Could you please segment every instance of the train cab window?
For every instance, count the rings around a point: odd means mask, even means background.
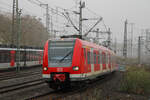
[[[71,66],[72,62],[73,55],[75,48],[74,50],[75,40],[66,40],[68,41],[62,40],[55,40],[57,41],[50,40],[48,44],[48,63],[50,66],[48,67],[59,67],[57,66],[62,67],[67,67]]]
[[[87,59],[89,65],[90,63],[90,52],[87,52]]]

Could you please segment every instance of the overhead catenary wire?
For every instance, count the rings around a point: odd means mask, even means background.
[[[77,18],[73,18],[73,14],[74,15],[78,16],[73,12],[73,11],[69,9],[65,9],[61,7],[58,7],[57,5],[57,10],[49,6],[50,9],[48,10],[50,10],[53,15],[54,13],[53,17],[55,15],[59,15],[59,16],[64,18],[68,20],[65,20],[70,22],[70,23],[75,29],[76,30],[78,31],[78,28],[75,26],[78,25],[79,22]],[[46,3],[39,0],[28,0],[29,2],[38,6],[42,8],[43,8],[45,7],[41,7],[40,4],[44,4]],[[101,17],[101,16],[96,13],[88,8],[87,6],[86,8],[87,10],[94,15],[98,17],[96,18],[89,18],[89,20],[87,21],[93,20],[95,20]],[[84,30],[86,35],[86,31],[85,30],[89,31],[87,30],[89,30],[88,27],[90,27],[91,21],[89,25],[88,23],[90,22],[87,23],[86,21],[86,24],[84,24],[84,22],[82,27],[84,28],[83,32]],[[107,30],[107,28],[103,20],[102,21],[103,25],[106,30]],[[69,13],[73,13],[71,14],[66,14],[66,12]],[[62,26],[66,27],[65,26],[64,23]],[[71,15],[72,17],[68,16]],[[55,23],[58,25],[60,24]],[[60,11],[61,9],[63,11]],[[93,26],[92,29],[94,28]],[[73,7],[75,7],[74,5]],[[59,8],[60,10],[58,10]],[[55,24],[54,26],[56,26]],[[97,23],[96,24],[97,26]]]
[[[39,2],[39,0],[38,1],[38,3],[32,0],[27,0],[30,2],[33,4],[34,4],[40,7],[45,9],[46,8],[39,5],[41,4],[46,4],[42,2]],[[56,14],[60,16],[65,17],[61,14],[64,12],[57,11],[57,12],[58,12],[60,13],[53,12],[53,14]],[[55,9],[49,6],[47,6],[51,9],[49,9],[52,13],[52,11],[56,11]],[[36,1],[37,1],[37,0],[36,0]]]

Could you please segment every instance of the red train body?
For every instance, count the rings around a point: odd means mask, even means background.
[[[42,60],[43,50],[37,49],[20,49],[20,60],[19,64],[20,62],[20,67],[31,66],[40,65],[42,64]],[[13,68],[17,66],[17,48],[0,48],[0,69],[4,69]]]
[[[88,42],[80,39],[76,39],[70,38],[72,39],[52,40],[48,40],[45,45],[44,49],[43,62],[43,77],[49,85],[52,88],[56,89],[63,84],[63,86],[67,84],[68,85],[71,83],[95,79],[97,77],[101,75],[103,75],[107,73],[110,73],[116,70],[115,55],[112,51],[102,46],[97,45],[93,43]]]

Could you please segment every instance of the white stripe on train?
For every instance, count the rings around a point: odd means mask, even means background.
[[[70,78],[83,78],[87,77],[88,79],[88,77],[97,75],[101,74],[105,74],[105,73],[114,71],[116,69],[113,69],[109,70],[111,69],[107,69],[105,70],[101,70],[93,72],[86,73],[80,74],[70,74]],[[51,78],[50,74],[42,74],[42,77],[45,78]]]

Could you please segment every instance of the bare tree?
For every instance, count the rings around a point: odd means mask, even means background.
[[[26,16],[22,16],[21,21],[21,39],[20,43],[21,45],[30,46],[40,46],[40,47],[44,45],[45,42],[48,38],[47,39],[48,35],[48,34],[45,27],[44,26],[40,21],[39,19],[36,19],[36,17],[28,15],[24,15]],[[11,34],[12,36],[11,31],[11,16],[3,15],[5,14],[0,14],[0,43],[5,44],[11,44]],[[17,32],[13,33],[15,39],[13,40],[16,40],[17,36],[16,38],[16,33]],[[16,28],[15,30],[17,30]]]

